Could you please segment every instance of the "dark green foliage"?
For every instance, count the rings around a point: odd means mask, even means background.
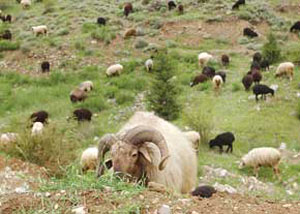
[[[10,41],[9,41],[4,40],[0,41],[0,52],[2,51],[15,50],[19,49],[20,46],[19,43],[12,42]]]
[[[175,63],[169,55],[164,51],[155,57],[154,78],[151,86],[149,95],[147,97],[148,101],[150,110],[154,111],[160,116],[168,120],[173,120],[177,118],[179,114],[180,110],[180,106],[178,103],[177,99],[179,92],[178,88],[177,88],[176,84],[172,78],[174,76],[176,67]]]
[[[263,53],[263,57],[267,59],[270,63],[271,64],[278,62],[281,57],[281,50],[279,46],[278,45],[275,35],[272,33],[270,33],[267,38],[268,39],[267,43],[264,44],[262,52]]]

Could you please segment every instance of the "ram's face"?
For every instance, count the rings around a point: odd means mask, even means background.
[[[138,160],[139,156],[138,149],[136,146],[120,141],[119,141],[113,145],[111,149],[111,152],[113,169],[115,172],[119,172],[123,174],[129,174],[133,176],[139,176],[141,170],[139,169],[138,164]]]

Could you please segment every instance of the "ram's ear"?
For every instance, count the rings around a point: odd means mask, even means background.
[[[155,166],[158,167],[161,161],[161,154],[159,149],[158,146],[153,143],[145,142],[139,149],[140,154],[146,159],[146,161]]]

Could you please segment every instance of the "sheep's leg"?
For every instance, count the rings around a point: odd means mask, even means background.
[[[233,151],[233,147],[231,143],[230,145],[230,151],[232,154]]]
[[[281,180],[279,166],[278,168],[278,164],[274,165],[276,166],[273,166],[273,171],[279,180]]]
[[[227,154],[231,148],[231,146],[229,144],[226,151]]]
[[[219,146],[220,150],[219,149],[220,153],[221,155],[223,151],[223,147],[221,146]]]
[[[259,166],[257,166],[253,168],[253,172],[254,172],[256,179],[258,176]]]
[[[256,101],[258,101],[258,95],[256,93]]]

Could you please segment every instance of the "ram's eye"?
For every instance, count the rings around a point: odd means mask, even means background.
[[[137,153],[133,153],[132,156],[133,158],[137,157]]]

